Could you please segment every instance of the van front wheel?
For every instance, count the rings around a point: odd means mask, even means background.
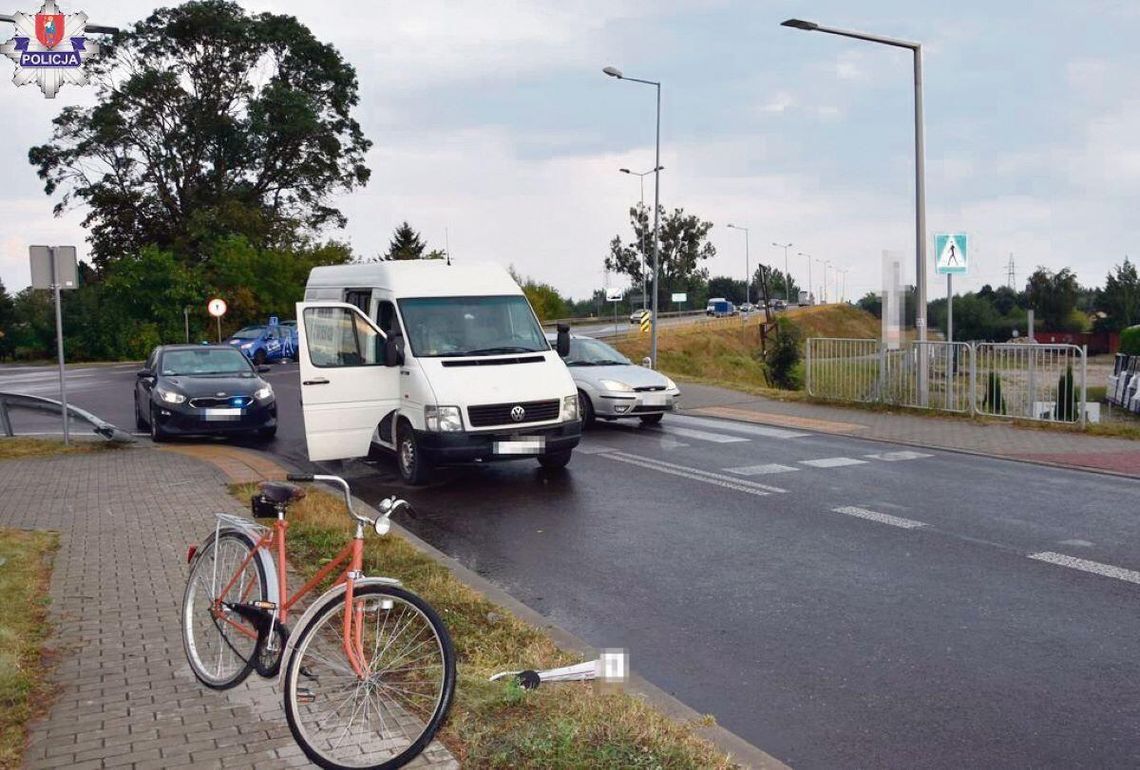
[[[397,466],[402,480],[408,485],[421,485],[427,482],[432,469],[430,463],[422,452],[414,431],[409,423],[401,422],[399,426],[399,438],[396,449]]]

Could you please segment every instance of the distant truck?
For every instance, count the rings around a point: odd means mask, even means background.
[[[798,305],[802,306],[806,306],[811,304],[810,295],[809,291],[805,290],[800,290],[798,298]]]
[[[736,312],[733,303],[723,299],[719,299],[710,302],[712,309],[711,315],[715,317],[723,317],[732,315]]]

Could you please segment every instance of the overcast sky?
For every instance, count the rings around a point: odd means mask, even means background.
[[[663,81],[661,202],[711,220],[718,256],[708,264],[711,274],[745,275],[744,234],[724,227],[729,222],[750,227],[751,260],[783,266],[783,253],[769,244],[791,241],[789,269],[802,285],[808,282],[805,252],[845,269],[848,298],[879,288],[882,250],[897,251],[914,275],[913,118],[910,54],[903,50],[778,26],[789,15],[924,43],[928,232],[965,231],[971,236],[972,272],[954,288],[1004,283],[1012,252],[1019,286],[1034,266],[1073,267],[1082,283],[1101,285],[1107,271],[1135,249],[1140,166],[1140,7],[1134,0],[1037,0],[1031,4],[968,0],[946,5],[895,0],[794,2],[646,0],[244,2],[247,9],[293,13],[356,66],[361,86],[360,122],[373,145],[369,186],[339,201],[350,222],[340,236],[366,257],[385,250],[393,228],[406,218],[433,247],[443,247],[446,232],[456,261],[495,260],[580,298],[604,283],[602,263],[613,234],[629,235],[627,210],[641,195],[637,179],[618,173],[619,166],[643,170],[653,167],[653,88],[604,77],[601,67],[614,64],[630,76]],[[81,211],[56,219],[25,152],[48,137],[51,119],[65,105],[90,103],[90,92],[67,85],[54,101],[8,82],[14,63],[2,59],[0,81],[6,112],[0,145],[0,277],[11,291],[29,284],[28,243],[76,243],[85,254]],[[86,11],[93,23],[127,26],[157,6],[136,0],[60,4],[62,12]],[[930,272],[932,298],[945,291]],[[823,268],[815,266],[812,276],[818,291]]]

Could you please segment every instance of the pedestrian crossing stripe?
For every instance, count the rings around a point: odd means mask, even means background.
[[[966,233],[948,234],[935,234],[936,274],[941,275],[963,275],[967,273],[968,261],[968,237]]]

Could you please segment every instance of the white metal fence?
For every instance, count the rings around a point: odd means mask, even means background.
[[[809,338],[806,347],[805,374],[807,391],[811,396],[835,400],[886,404],[1012,418],[1085,423],[1086,415],[1086,353],[1083,347],[1057,344],[970,343],[927,341],[906,343],[891,351],[878,340],[826,338]]]

